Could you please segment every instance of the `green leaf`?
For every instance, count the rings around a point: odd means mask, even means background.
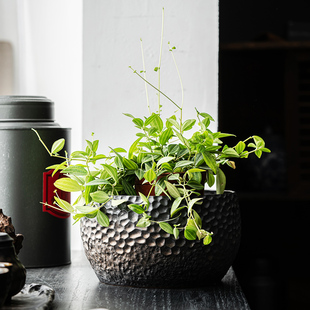
[[[212,171],[216,174],[217,170],[217,166],[216,161],[214,157],[211,153],[207,152],[202,152],[205,163],[209,166],[207,167],[210,167]]]
[[[180,195],[180,194],[176,186],[165,180],[165,184],[167,188],[168,193],[172,196],[171,197],[175,198],[175,199],[181,196]]]
[[[153,113],[152,114],[152,115],[148,117],[145,121],[145,126],[147,126],[151,124],[154,120],[156,118],[157,114]]]
[[[150,183],[154,180],[155,180],[157,176],[156,175],[155,171],[152,168],[150,169],[149,170],[145,172],[144,177],[146,181]]]
[[[159,142],[161,145],[165,145],[173,135],[173,130],[171,128],[167,128],[164,132],[162,132],[159,138]]]
[[[52,154],[56,154],[63,149],[63,148],[65,144],[65,139],[61,138],[63,139],[60,139],[54,142],[52,146],[51,151]]]
[[[202,112],[198,114],[202,116],[202,117],[210,119],[212,121],[214,121],[213,117],[209,114],[204,112]]]
[[[162,157],[157,163],[157,165],[158,167],[164,163],[166,163],[170,161],[175,159],[175,157],[169,156],[165,156],[167,157]]]
[[[138,165],[133,161],[124,157],[123,158],[123,163],[126,168],[130,170],[134,170],[138,169]]]
[[[189,240],[195,240],[196,238],[196,234],[197,230],[194,226],[190,226],[188,224],[185,228],[184,233],[184,237]]]
[[[97,221],[100,225],[104,227],[108,227],[110,225],[108,216],[106,214],[99,210],[97,214]]]
[[[74,159],[78,158],[82,158],[82,159],[87,157],[88,155],[86,152],[82,151],[75,151],[71,153],[71,158],[76,158]]]
[[[91,206],[87,206],[89,205],[85,206],[76,206],[76,209],[80,212],[84,214],[90,214],[98,212],[98,209]]]
[[[189,119],[185,121],[182,126],[183,131],[186,131],[191,129],[194,125],[196,121],[195,119]]]
[[[133,158],[133,154],[137,151],[137,146],[141,139],[142,138],[138,138],[138,139],[134,141],[134,142],[130,147],[128,153],[128,158],[131,159]]]
[[[159,132],[161,132],[163,128],[163,122],[159,115],[157,114],[155,114],[155,116],[152,122],[152,126],[156,128]]]
[[[239,155],[237,151],[236,151],[232,148],[227,148],[221,152],[223,153],[223,154],[230,157],[237,157],[238,159]]]
[[[89,182],[86,183],[85,186],[91,186],[98,185],[111,184],[110,182],[104,179],[97,179],[93,180]]]
[[[204,238],[203,243],[205,245],[207,245],[211,243],[212,241],[212,234],[209,234]]]
[[[64,200],[59,198],[60,197],[55,196],[54,198],[60,208],[64,210],[65,212],[69,212],[70,213],[74,212],[74,208],[72,207],[70,203]]]
[[[256,145],[258,148],[265,147],[265,143],[263,139],[261,137],[257,136],[253,136],[254,141]]]
[[[238,154],[241,154],[244,150],[246,146],[244,142],[242,141],[241,141],[236,145],[235,149]]]
[[[134,119],[135,117],[132,115],[128,113],[124,113],[122,114],[126,116]]]
[[[111,201],[111,205],[114,207],[115,207],[122,204],[122,203],[127,202],[127,199],[114,199]]]
[[[257,150],[256,149],[255,154],[258,158],[261,158],[262,154],[262,151],[261,150]]]
[[[61,178],[57,180],[56,180],[54,184],[55,187],[61,190],[68,192],[76,192],[81,191],[83,190],[83,186],[82,186],[75,180],[68,178]]]
[[[132,204],[128,205],[128,208],[134,212],[138,214],[141,214],[145,212],[144,208],[140,205],[135,204]]]
[[[151,225],[151,222],[149,218],[144,216],[137,222],[136,226],[138,227],[142,227],[141,228],[147,227]]]
[[[162,229],[166,232],[170,234],[173,234],[173,229],[169,223],[163,222],[159,222],[159,225],[161,228]]]
[[[123,178],[121,182],[124,190],[127,195],[131,195],[135,196],[136,194],[135,188],[134,190],[132,183],[131,185],[127,180]]]
[[[191,199],[188,204],[188,214],[190,214],[192,210],[193,205],[199,201],[203,199],[201,198],[193,198],[195,199]]]
[[[262,148],[260,149],[263,153],[264,152],[270,153],[272,151],[270,149],[266,148]]]
[[[189,149],[190,149],[190,145],[187,139],[181,135],[178,131],[174,130],[175,133],[181,142]]]
[[[194,218],[196,223],[199,228],[203,227],[202,226],[202,222],[201,218],[198,213],[194,210],[193,209]]]
[[[184,167],[189,166],[194,164],[194,161],[184,160],[180,160],[182,161],[178,161],[175,166],[175,168],[180,167]]]
[[[90,193],[90,197],[91,196],[93,201],[96,202],[100,203],[104,203],[109,200],[109,198],[108,194],[102,191],[95,191],[97,192]]]
[[[179,229],[176,227],[175,226],[173,230],[173,234],[176,240],[177,238],[178,240],[179,234]]]
[[[171,207],[170,213],[171,217],[173,217],[175,213],[176,213],[185,207],[184,205],[183,208],[178,208],[181,203],[183,199],[182,197],[177,197],[174,201]]]
[[[132,120],[135,125],[140,128],[142,128],[144,124],[143,120],[139,118],[135,118]]]
[[[62,173],[66,173],[75,175],[76,176],[86,176],[88,173],[86,169],[84,167],[80,166],[70,166],[62,170]]]
[[[215,178],[212,172],[210,171],[208,171],[207,176],[207,183],[209,187],[212,187],[213,186],[215,182]]]
[[[217,194],[223,194],[224,191],[226,186],[226,179],[225,175],[221,169],[219,167],[216,176],[216,190]]]
[[[114,179],[115,183],[115,185],[118,181],[118,177],[117,170],[113,167],[109,165],[105,164],[101,164],[106,172]]]
[[[168,118],[167,121],[168,122],[172,124],[174,126],[179,130],[180,129],[179,124],[176,120],[172,118]]]

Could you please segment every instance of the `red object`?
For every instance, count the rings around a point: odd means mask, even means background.
[[[60,178],[65,176],[63,176],[58,170],[52,177],[54,170],[49,170],[48,172],[44,172],[43,175],[43,212],[46,212],[58,218],[62,218],[63,219],[67,218],[71,215],[70,214],[57,209],[56,210],[57,206],[54,203],[55,190],[57,190],[57,195],[58,195],[60,199],[64,200],[70,203],[70,193],[58,189],[54,186],[54,182]],[[55,206],[56,208],[50,207],[51,206]]]

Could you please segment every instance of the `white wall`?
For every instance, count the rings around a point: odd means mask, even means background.
[[[91,132],[95,132],[95,138],[99,138],[101,142],[101,151],[107,152],[108,146],[115,147],[122,146],[128,148],[135,138],[135,131],[130,119],[122,115],[123,111],[139,116],[148,115],[144,90],[144,83],[128,69],[129,64],[138,70],[142,70],[142,64],[140,48],[140,38],[143,39],[148,74],[148,78],[156,83],[157,76],[153,69],[158,63],[162,7],[165,6],[165,19],[164,42],[162,66],[162,90],[179,103],[181,98],[180,85],[167,44],[168,40],[177,47],[175,54],[181,74],[185,91],[184,113],[186,118],[195,117],[194,107],[201,111],[207,112],[217,118],[218,85],[218,0],[171,0],[167,1],[151,0],[123,0],[119,1],[99,0],[84,0],[83,55],[83,139],[90,139]],[[164,111],[168,117],[176,109],[169,102],[162,100]],[[156,103],[156,93],[152,92],[152,101]]]
[[[82,0],[0,0],[0,40],[5,40],[12,43],[14,52],[15,74],[14,90],[12,94],[21,95],[39,95],[47,97],[55,102],[55,120],[63,127],[72,128],[72,149],[80,149],[81,145],[82,125],[82,9]],[[72,249],[80,248],[79,226],[75,225],[72,231]]]

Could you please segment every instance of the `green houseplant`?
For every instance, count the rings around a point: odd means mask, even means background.
[[[146,79],[144,68],[139,72],[131,67],[132,72],[157,91],[158,99],[157,111],[152,111],[147,103],[149,114],[143,118],[138,118],[131,114],[125,113],[132,121],[138,132],[128,151],[121,147],[110,147],[110,153],[105,155],[98,153],[99,140],[86,140],[87,144],[86,149],[82,151],[75,151],[63,157],[58,154],[64,147],[66,141],[62,139],[55,141],[50,150],[42,141],[38,132],[34,130],[39,139],[51,156],[63,159],[62,163],[48,167],[56,172],[60,170],[66,177],[59,179],[55,182],[55,187],[61,190],[69,192],[80,192],[79,196],[75,202],[71,204],[59,198],[56,191],[54,208],[59,208],[63,211],[71,213],[76,223],[81,219],[89,219],[103,227],[110,228],[111,217],[107,213],[106,205],[116,209],[123,209],[136,215],[137,221],[134,225],[144,231],[156,225],[163,233],[170,236],[176,240],[182,238],[191,242],[191,246],[197,242],[208,247],[217,242],[212,240],[213,230],[206,229],[198,209],[203,210],[205,193],[204,189],[206,183],[209,187],[216,186],[216,196],[224,195],[226,180],[222,167],[226,165],[233,169],[237,168],[233,159],[240,158],[246,158],[253,153],[260,158],[263,152],[271,152],[265,146],[264,140],[260,137],[255,135],[238,142],[233,146],[229,146],[224,143],[225,138],[233,135],[228,133],[212,132],[208,126],[215,120],[207,113],[196,110],[196,119],[184,119],[183,112],[183,85],[174,56],[175,47],[168,45],[179,76],[182,94],[182,102],[178,104],[160,90],[161,52],[158,66],[154,69],[158,75],[158,86],[155,86]],[[154,198],[163,196],[165,201],[169,200],[168,210],[169,216],[157,218],[151,215],[150,204]],[[164,120],[162,113],[161,96],[177,108],[177,112]],[[103,277],[103,282],[116,284],[111,280],[107,280]],[[128,285],[133,283],[129,281],[119,283]],[[140,197],[129,202],[129,197]],[[136,285],[145,285],[144,281]],[[161,51],[162,45],[163,34],[161,40]],[[146,186],[146,191],[141,189]],[[144,56],[142,51],[143,63]]]

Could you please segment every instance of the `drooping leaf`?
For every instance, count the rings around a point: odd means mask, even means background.
[[[110,199],[108,194],[102,191],[95,191],[97,192],[90,193],[90,197],[91,196],[93,201],[99,203],[104,203]]]
[[[54,184],[58,189],[68,192],[76,192],[81,191],[83,190],[83,186],[80,185],[77,181],[70,178],[61,178],[57,180],[56,180]]]
[[[176,213],[181,210],[179,207],[179,206],[181,203],[183,199],[182,197],[177,197],[174,201],[171,207],[170,213],[171,217],[173,217],[175,213]],[[185,207],[184,205],[183,209]]]
[[[74,208],[72,207],[70,203],[64,200],[59,198],[60,197],[55,196],[54,198],[60,208],[62,208],[65,212],[69,212],[70,213],[74,212]]]
[[[219,168],[218,169],[216,176],[216,193],[219,194],[223,194],[224,191],[226,186],[226,177],[223,171]]]
[[[77,165],[75,166],[71,166],[67,167],[61,171],[63,172],[61,173],[66,173],[75,175],[76,176],[85,176],[89,173],[87,171],[84,167],[80,166],[77,166]]]
[[[76,209],[81,213],[86,214],[90,214],[95,213],[99,210],[96,208],[91,206],[85,205],[87,206],[76,206]]]
[[[179,191],[178,190],[176,186],[169,182],[165,180],[165,184],[167,188],[168,193],[172,196],[171,197],[175,198],[176,200],[176,198],[181,196]]]
[[[213,172],[216,173],[217,171],[217,166],[216,161],[214,157],[211,153],[207,152],[202,152],[205,163],[209,166],[207,167],[210,167]]]
[[[179,234],[179,229],[176,227],[175,226],[173,230],[173,234],[176,240],[177,238],[178,240]]]
[[[173,234],[173,229],[169,223],[163,222],[159,222],[159,225],[161,228],[162,229],[166,232],[170,234]]]
[[[108,227],[110,225],[108,216],[100,210],[99,210],[97,214],[97,217],[96,217],[99,224],[104,227]]]
[[[149,218],[148,217],[144,217],[144,216],[137,222],[136,226],[138,227],[142,227],[141,228],[147,227],[151,225],[151,222]]]
[[[140,205],[135,204],[132,204],[128,205],[128,208],[134,212],[138,214],[141,214],[145,212],[144,208]]]

